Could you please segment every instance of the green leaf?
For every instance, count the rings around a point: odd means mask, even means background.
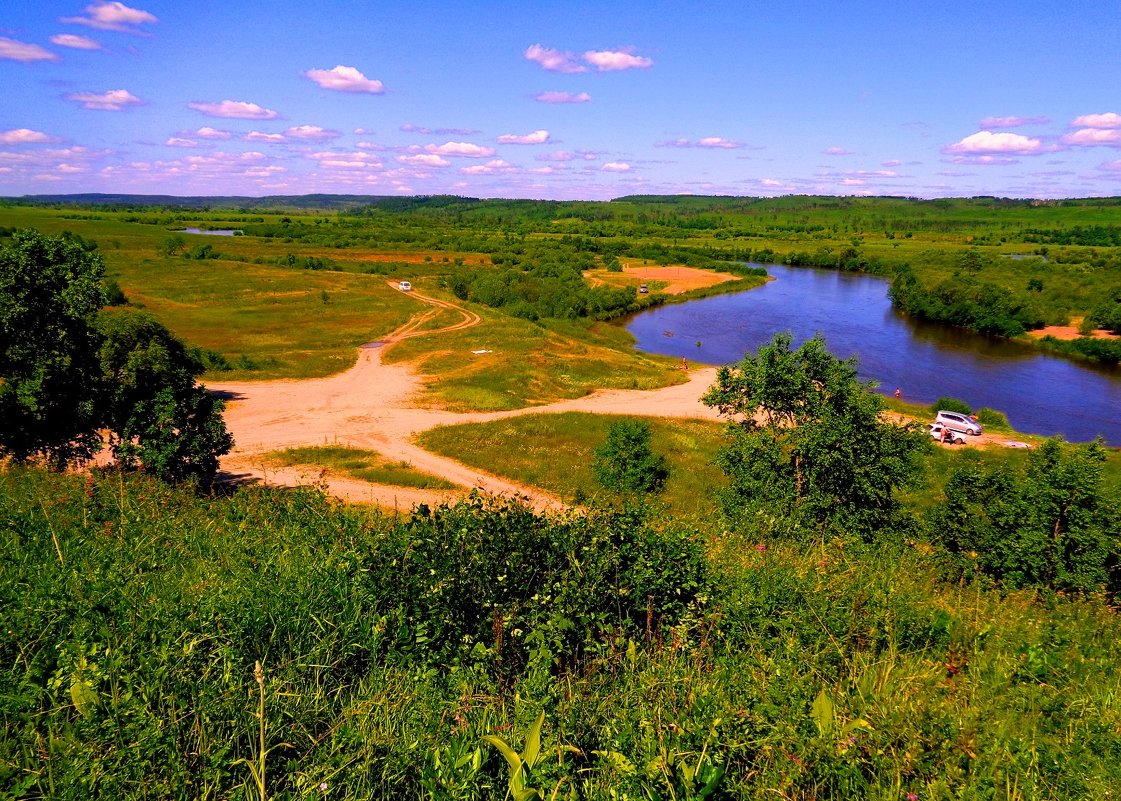
[[[540,752],[541,740],[541,735],[545,714],[543,708],[534,723],[528,731],[526,744],[523,754],[525,763],[530,770],[537,763]]]
[[[829,735],[833,730],[835,723],[835,708],[833,703],[826,691],[823,688],[812,705],[811,715],[817,726],[820,735],[824,737]]]
[[[522,768],[522,760],[516,752],[499,737],[492,735],[484,735],[482,739],[498,749],[510,766],[511,770],[515,773],[520,772]]]
[[[73,704],[81,715],[88,718],[92,715],[98,704],[99,696],[92,683],[87,679],[82,679],[75,675],[71,682],[70,689],[70,694]]]

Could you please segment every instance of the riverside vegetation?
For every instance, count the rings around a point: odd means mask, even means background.
[[[887,401],[869,392],[815,340],[795,350],[783,336],[722,372],[707,401],[728,412],[763,414],[726,425],[602,425],[597,443],[582,434],[583,469],[628,492],[600,494],[584,511],[541,517],[514,502],[477,498],[401,516],[344,506],[315,491],[246,487],[215,496],[162,484],[138,471],[69,475],[11,464],[0,475],[0,791],[12,798],[495,798],[767,798],[982,799],[1107,798],[1121,783],[1121,709],[1118,704],[1121,509],[1116,452],[1053,440],[1031,453],[955,453],[933,448],[925,434],[879,420]],[[251,234],[253,217],[277,228],[402,230],[391,271],[458,295],[456,258],[473,259],[467,246],[444,262],[431,238],[455,221],[490,242],[517,248],[522,226],[610,224],[581,218],[614,204],[484,204],[419,200],[355,208],[338,217],[173,210],[66,210],[67,221],[55,210],[1,209],[63,224],[105,225],[122,239],[104,250],[123,296],[165,322],[204,318],[169,301],[207,260],[166,255],[142,266],[131,262],[177,216],[247,231],[220,246],[245,254],[209,297],[222,306],[221,283],[305,282],[303,299],[350,337],[392,327],[408,301],[354,273],[391,264],[331,255],[292,235],[294,263],[255,264],[275,244]],[[667,380],[664,362],[640,362],[594,320],[596,306],[541,305],[557,316],[509,315],[537,297],[529,291],[493,319],[542,331],[541,339],[614,353],[611,370],[643,364],[651,380]],[[736,201],[632,199],[651,225],[706,232],[709,203],[735,209]],[[1004,212],[999,202],[937,206],[938,227],[900,201],[927,234],[984,229]],[[690,474],[708,475],[712,489],[681,514],[643,490],[673,492]],[[332,293],[367,293],[375,308],[365,331],[332,309]],[[634,258],[715,258],[706,251],[636,238]],[[216,370],[245,324],[235,313],[231,326],[205,345]],[[773,215],[817,212],[805,198],[763,202]],[[611,468],[628,453],[640,453],[653,482]],[[858,201],[816,198],[828,213],[863,208]],[[284,369],[249,354],[243,370],[263,374]],[[299,312],[257,306],[273,326]],[[1038,217],[1056,227],[1070,209],[1045,207]],[[690,466],[714,447],[719,472]],[[1110,204],[1087,204],[1086,219],[1109,219]],[[1083,289],[1111,279],[1108,263]],[[663,452],[672,432],[690,440]],[[557,474],[565,459],[541,452]],[[465,270],[468,303],[476,280]],[[564,431],[585,429],[574,415]]]

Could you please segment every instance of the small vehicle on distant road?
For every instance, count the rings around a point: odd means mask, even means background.
[[[954,430],[975,436],[979,436],[982,432],[982,426],[980,423],[969,416],[961,413],[943,410],[937,412],[934,423],[940,423]]]
[[[930,436],[937,441],[949,444],[966,444],[966,436],[961,432],[945,426],[941,423],[936,422],[929,425]]]

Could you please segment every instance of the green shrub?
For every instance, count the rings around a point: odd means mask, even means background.
[[[955,398],[947,396],[941,396],[930,408],[932,413],[945,410],[968,415],[972,413],[972,408],[965,402]]]
[[[1011,427],[1005,414],[999,411],[986,407],[981,407],[976,412],[976,416],[978,420],[986,429],[1010,431]]]

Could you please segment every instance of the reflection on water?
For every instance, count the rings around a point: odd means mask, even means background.
[[[180,233],[200,234],[204,235],[227,236],[235,236],[242,232],[236,229],[210,229],[188,228],[180,229]]]
[[[770,339],[776,331],[791,331],[797,343],[822,332],[832,353],[843,358],[857,356],[862,377],[879,382],[882,391],[892,393],[897,386],[908,401],[927,404],[944,395],[960,398],[976,408],[987,407],[1004,411],[1017,430],[1047,435],[1061,433],[1070,440],[1085,441],[1100,434],[1112,445],[1121,445],[1121,371],[1045,356],[1030,346],[929,323],[915,323],[894,312],[887,298],[887,281],[869,276],[767,265],[775,279],[762,288],[656,308],[633,317],[626,326],[643,350],[715,364],[734,363]]]

